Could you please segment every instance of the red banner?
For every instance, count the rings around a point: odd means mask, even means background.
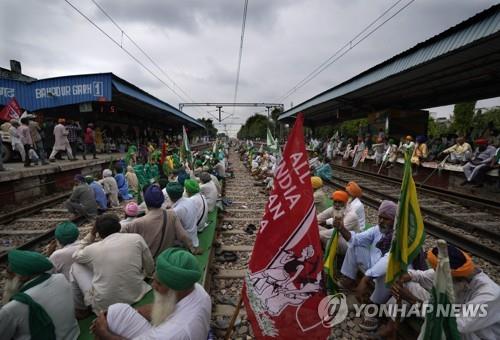
[[[0,112],[0,120],[9,121],[12,119],[14,119],[18,120],[20,115],[21,115],[21,111],[18,103],[16,99],[12,98],[5,106]]]
[[[323,326],[318,311],[318,304],[326,295],[322,280],[323,260],[309,171],[308,156],[305,149],[303,130],[303,114],[299,113],[283,153],[283,158],[277,169],[274,180],[274,189],[269,198],[256,240],[243,286],[243,299],[256,339],[299,339],[303,337],[309,339],[326,339],[330,333],[330,329]]]

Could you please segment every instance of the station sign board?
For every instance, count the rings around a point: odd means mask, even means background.
[[[30,111],[34,111],[47,108],[97,101],[111,101],[112,97],[111,78],[112,80],[112,74],[95,74],[91,75],[71,76],[39,80],[32,82],[25,82],[7,79],[0,79],[0,105],[4,105],[15,97],[23,109]]]

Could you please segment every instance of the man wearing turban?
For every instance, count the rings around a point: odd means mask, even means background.
[[[463,168],[465,179],[460,185],[473,184],[479,187],[483,185],[482,183],[486,174],[489,170],[492,161],[495,157],[496,152],[496,148],[492,145],[488,145],[488,139],[478,139],[474,142],[477,147],[474,153],[472,158]]]
[[[86,175],[85,180],[87,183],[92,189],[94,193],[95,200],[98,207],[98,214],[102,214],[103,213],[107,210],[108,206],[108,202],[107,197],[101,184],[95,181],[94,177],[92,176],[87,176]]]
[[[124,234],[119,232],[121,228],[118,216],[108,213],[97,217],[94,227],[90,233],[82,240],[78,248],[73,255],[74,264],[72,266],[70,274],[73,286],[75,306],[79,317],[85,317],[90,306],[95,313],[106,310],[109,306],[117,302],[134,303],[140,300],[151,288],[144,280],[145,275],[152,276],[154,268],[154,263],[150,250],[143,238],[137,234]],[[100,241],[94,241],[99,233]]]
[[[168,195],[173,204],[172,205],[173,210],[180,220],[183,227],[191,239],[194,248],[196,253],[200,253],[199,244],[199,240],[197,234],[197,217],[199,214],[197,207],[194,201],[189,199],[190,198],[183,197],[184,188],[179,182],[171,182],[167,184],[166,189]]]
[[[69,282],[70,279],[70,269],[73,263],[72,254],[78,249],[79,243],[77,240],[79,235],[79,231],[77,226],[73,222],[65,221],[57,225],[55,231],[55,240],[50,243],[49,250],[50,255],[49,259],[54,266],[54,272],[63,274]],[[55,250],[57,246],[60,249]]]
[[[486,304],[487,315],[480,316],[476,315],[463,315],[459,313],[456,317],[457,327],[462,339],[468,340],[487,339],[500,339],[500,287],[485,273],[476,266],[469,255],[453,245],[448,244],[448,255],[452,278],[455,304],[463,305],[465,310],[470,310]],[[426,303],[430,298],[430,293],[434,284],[435,272],[438,261],[438,248],[436,247],[427,252],[427,261],[432,268],[427,270],[417,270],[409,269],[407,274],[402,275],[399,281],[391,287],[394,304],[397,299],[409,304]],[[383,336],[395,334],[395,322],[390,322],[378,331]],[[468,309],[468,305],[473,308]]]
[[[206,198],[200,193],[200,189],[199,184],[195,179],[189,179],[184,182],[185,191],[189,199],[195,203],[197,212],[197,216],[196,217],[197,221],[196,223],[198,232],[201,232],[206,226],[206,222],[208,215],[208,206]]]
[[[97,215],[97,206],[96,202],[92,188],[86,183],[85,178],[79,174],[74,177],[74,185],[73,191],[69,199],[65,203],[65,207],[68,211],[76,216],[82,216],[86,218],[92,217]]]
[[[350,180],[346,186],[345,190],[349,195],[349,199],[347,209],[354,211],[358,219],[359,229],[362,230],[365,228],[365,215],[364,206],[360,199],[362,196],[362,190],[356,182]]]
[[[8,261],[7,276],[4,288],[3,299],[3,306],[0,310],[0,338],[5,339],[30,339],[34,340],[57,339],[69,339],[76,340],[79,334],[79,327],[74,315],[74,309],[71,285],[62,274],[49,274],[53,267],[52,263],[43,255],[37,252],[16,250],[11,250],[8,255]]]
[[[191,239],[182,226],[181,221],[172,209],[163,209],[164,197],[163,193],[160,187],[156,185],[151,185],[145,190],[144,195],[145,202],[147,209],[146,215],[135,219],[129,223],[122,226],[121,233],[136,233],[142,236],[146,242],[154,258],[155,258],[164,250],[174,245],[176,241],[180,241],[189,249],[194,251]]]
[[[125,339],[141,338],[155,340],[175,340],[179,339],[206,340],[208,335],[211,315],[211,301],[209,296],[202,286],[198,283],[202,275],[197,259],[188,252],[179,248],[170,248],[159,255],[156,262],[156,271],[153,282],[154,296],[153,304],[140,307],[136,310],[127,304],[120,303],[110,306],[106,315],[102,312],[92,325],[91,329],[95,336],[101,339],[127,338]]]
[[[334,223],[342,223],[347,230],[358,233],[362,230],[359,227],[357,217],[354,211],[346,209],[348,202],[349,195],[344,191],[339,190],[332,193],[333,206],[329,208],[317,215],[318,224],[320,224],[320,239],[325,247],[332,236],[333,231],[332,227]],[[341,254],[345,254],[347,247],[347,241],[340,235],[337,251]]]
[[[211,177],[211,175],[207,172],[202,172],[199,176],[201,184],[200,187],[200,192],[204,195],[207,200],[208,208],[209,212],[213,210],[216,206],[219,194],[216,184],[212,178],[216,176]]]
[[[311,185],[313,189],[313,195],[314,203],[316,208],[316,212],[318,213],[322,212],[328,208],[328,198],[326,194],[323,190],[323,181],[320,177],[316,176],[312,176],[311,179]]]
[[[118,186],[116,181],[112,174],[112,171],[109,169],[104,169],[102,175],[103,179],[99,181],[102,186],[107,197],[109,203],[111,207],[118,207],[119,205],[118,192],[119,194]]]
[[[373,281],[375,285],[375,289],[370,298],[372,302],[380,304],[386,302],[390,295],[390,291],[385,287],[384,280],[387,267],[389,251],[392,239],[393,227],[397,206],[394,202],[383,200],[378,210],[379,220],[379,224],[357,234],[348,230],[341,224],[334,224],[343,237],[348,243],[348,247],[341,270],[342,274],[347,278],[341,283],[347,288],[353,288],[359,270],[365,274],[358,287],[358,291],[367,291],[369,281]]]

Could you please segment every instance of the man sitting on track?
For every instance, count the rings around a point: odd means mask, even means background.
[[[97,215],[97,206],[92,188],[85,182],[85,178],[79,174],[74,177],[75,186],[71,195],[69,199],[65,203],[65,207],[68,211],[76,216],[82,216],[86,218],[92,217]]]
[[[197,223],[197,229],[199,233],[206,227],[206,223],[208,215],[208,206],[206,198],[200,193],[200,188],[198,182],[195,180],[189,179],[184,182],[184,186],[186,193],[190,200],[194,202],[197,208],[197,217],[196,215]]]
[[[207,200],[208,208],[209,212],[213,210],[215,207],[217,203],[218,197],[219,194],[216,186],[211,177],[209,173],[205,172],[202,172],[199,177],[201,182],[200,189],[201,193],[205,196]]]
[[[202,275],[196,257],[181,249],[177,248],[172,248],[163,252],[157,259],[156,268],[153,284],[155,298],[153,304],[140,307],[136,310],[127,304],[116,304],[109,307],[107,314],[101,313],[92,325],[91,330],[100,340],[125,339],[131,339],[135,338],[164,340],[173,339],[206,340],[208,336],[211,312],[211,301],[209,296],[202,286],[197,283]]]
[[[394,202],[383,200],[378,210],[379,218],[379,224],[363,232],[357,234],[352,231],[347,230],[343,224],[338,223],[334,223],[334,227],[338,229],[343,238],[347,241],[348,246],[342,266],[341,272],[345,277],[339,284],[347,289],[354,289],[356,286],[356,281],[358,270],[365,274],[357,286],[356,290],[358,293],[358,301],[363,301],[371,286],[374,282],[374,290],[370,297],[371,302],[379,304],[384,303],[390,298],[390,291],[385,285],[384,281],[387,267],[388,259],[393,233],[393,227],[397,206]],[[377,329],[377,319],[366,319],[361,326],[366,326],[362,329]]]
[[[346,209],[349,195],[344,191],[336,191],[332,194],[333,206],[325,210],[317,215],[318,224],[331,226],[335,223],[343,223],[343,226],[348,230],[357,233],[361,232],[359,226],[357,217],[353,210]],[[323,245],[326,246],[332,235],[334,229],[328,229],[320,226],[320,238]],[[345,254],[347,247],[347,241],[340,235],[337,251],[340,254]]]
[[[471,310],[482,305],[487,305],[487,315],[479,316],[478,314],[466,317],[459,313],[456,318],[457,326],[462,338],[466,340],[487,339],[500,339],[500,287],[486,274],[474,265],[470,256],[452,245],[448,245],[448,252],[455,299],[454,303],[464,305],[464,310]],[[413,304],[422,303],[428,301],[434,282],[435,270],[438,260],[438,248],[427,251],[427,260],[434,269],[423,270],[410,270],[400,278],[399,282],[395,283],[391,289],[393,297],[387,302],[395,304],[398,297],[405,303]],[[395,322],[390,322],[379,329],[379,335],[384,337],[394,336],[396,331]],[[467,309],[467,305],[474,307]]]
[[[184,186],[177,182],[169,182],[166,187],[167,193],[172,202],[172,208],[179,219],[184,229],[190,237],[192,244],[192,252],[196,254],[202,253],[199,248],[199,241],[197,233],[197,217],[199,213],[195,202],[183,196],[184,190]]]
[[[364,206],[360,199],[362,196],[362,190],[356,182],[352,181],[346,185],[345,189],[349,196],[349,201],[347,207],[347,209],[354,211],[358,219],[359,226],[360,230],[365,230],[365,215]]]
[[[50,255],[49,260],[54,264],[54,272],[63,274],[69,282],[70,278],[70,269],[73,263],[72,254],[78,249],[79,243],[77,240],[79,235],[78,227],[73,223],[69,221],[66,221],[58,224],[55,230],[55,240],[53,240],[49,246],[48,252]],[[58,244],[60,249],[56,250]]]
[[[95,200],[98,207],[98,214],[102,214],[103,213],[107,210],[108,206],[108,201],[106,195],[102,186],[100,183],[96,182],[93,176],[87,176],[86,175],[85,180],[87,183],[92,189],[94,193]]]
[[[314,191],[313,193],[314,203],[316,208],[316,212],[319,213],[327,209],[328,207],[328,198],[326,194],[323,190],[323,181],[320,177],[316,176],[312,176],[311,179],[311,184]]]
[[[181,221],[172,209],[163,209],[161,207],[164,202],[164,196],[160,187],[156,185],[151,185],[146,190],[144,194],[145,203],[148,211],[146,215],[136,219],[122,226],[121,233],[137,233],[143,237],[151,252],[155,258],[164,250],[174,245],[175,241],[182,241],[187,248],[194,251],[191,239],[182,226]]]
[[[4,305],[0,312],[0,338],[5,339],[67,339],[74,340],[78,338],[79,332],[78,324],[74,316],[74,310],[71,286],[62,274],[48,274],[54,265],[43,255],[37,252],[13,250],[8,253],[7,277],[4,289],[3,300]]]
[[[88,313],[87,306],[91,306],[95,314],[105,310],[111,305],[119,302],[134,303],[140,300],[151,288],[144,280],[144,273],[148,276],[152,275],[154,268],[154,263],[150,250],[143,238],[137,234],[126,234],[120,233],[120,227],[119,218],[115,215],[107,213],[97,217],[94,227],[90,233],[81,241],[80,248],[73,255],[74,263],[71,269],[71,278],[78,317],[85,317]],[[102,240],[94,242],[98,233]]]

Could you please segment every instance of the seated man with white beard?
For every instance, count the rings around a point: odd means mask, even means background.
[[[106,314],[101,313],[91,326],[91,330],[96,337],[101,340],[129,339],[172,340],[184,339],[189,340],[206,340],[208,335],[211,313],[211,299],[205,290],[198,282],[202,274],[197,260],[192,254],[180,248],[171,248],[161,253],[157,258],[156,271],[153,282],[154,304],[141,307],[136,310],[127,304],[115,304],[110,306]]]
[[[13,250],[8,253],[7,277],[4,289],[3,300],[3,306],[0,312],[0,338],[5,339],[41,340],[46,339],[77,339],[79,334],[79,327],[74,315],[73,299],[71,286],[62,274],[52,274],[48,273],[53,267],[52,263],[43,255],[37,252]]]
[[[393,227],[397,206],[394,202],[383,200],[378,210],[379,220],[379,224],[367,230],[357,234],[352,231],[347,230],[342,223],[334,223],[334,226],[348,243],[348,248],[341,269],[341,273],[346,277],[339,283],[343,288],[350,289],[356,288],[358,301],[361,303],[364,299],[365,294],[369,291],[371,285],[374,284],[374,290],[370,297],[371,302],[378,304],[386,303],[390,296],[390,290],[386,287],[384,282],[393,233]],[[364,322],[359,326],[363,329],[376,329],[378,320],[371,318],[365,318]],[[358,270],[362,271],[364,276],[356,287],[356,281]]]
[[[358,233],[361,231],[359,227],[358,219],[356,213],[351,209],[346,209],[349,197],[348,193],[344,191],[335,191],[332,195],[333,205],[317,215],[318,224],[332,226],[335,220],[341,221],[346,229],[353,232]],[[325,247],[332,236],[334,229],[330,229],[320,226],[320,240]],[[347,242],[340,234],[337,252],[340,254],[344,255],[348,247]]]

